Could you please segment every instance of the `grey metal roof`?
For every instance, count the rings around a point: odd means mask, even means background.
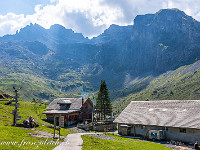
[[[193,128],[200,129],[200,100],[160,100],[158,101],[132,101],[121,113],[114,121],[116,123],[130,124],[145,125],[159,126],[172,127],[189,128]]]
[[[67,114],[79,111],[80,110],[50,110],[48,111],[42,113],[44,114]]]
[[[80,109],[82,106],[82,98],[56,98],[58,99],[54,99],[49,105],[46,109],[49,110],[58,110],[60,109],[60,105],[58,103],[61,101],[70,101],[71,103],[71,104],[68,110],[80,110]],[[85,99],[84,102],[86,101]]]

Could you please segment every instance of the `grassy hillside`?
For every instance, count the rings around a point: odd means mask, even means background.
[[[83,86],[87,87],[85,82],[82,79],[82,73],[84,68],[79,68],[81,65],[74,61],[65,57],[57,59],[53,58],[54,54],[53,51],[41,46],[42,43],[38,43],[38,46],[36,42],[31,43],[31,48],[28,46],[27,48],[26,42],[2,42],[0,45],[0,91],[7,93],[12,95],[12,86],[22,87],[20,98],[24,101],[32,101],[33,98],[40,100],[44,99],[47,100],[51,100],[58,97],[75,97],[80,96],[83,88]],[[34,51],[41,52],[46,52],[43,54],[35,54]]]
[[[170,148],[166,148],[166,146],[156,143],[145,141],[137,139],[133,139],[129,138],[115,136],[110,134],[110,136],[114,137],[116,139],[110,140],[100,139],[88,136],[82,136],[83,140],[83,150],[122,150],[124,149],[129,150],[171,150]]]
[[[138,78],[130,80],[125,83],[124,89],[118,90],[114,90],[109,88],[110,95],[112,100],[114,113],[118,114],[133,100],[148,100],[177,99],[200,99],[200,60],[195,63],[190,65],[184,66],[172,71],[169,71],[165,73],[155,77],[151,76]],[[37,101],[46,100],[51,100],[55,98],[62,97],[76,97],[80,96],[83,89],[86,91],[91,88],[88,83],[82,81],[81,76],[75,72],[68,72],[70,73],[63,74],[62,78],[72,78],[69,80],[57,81],[30,74],[20,73],[11,73],[0,77],[0,90],[7,94],[14,95],[12,87],[14,86],[18,87],[22,87],[19,93],[20,100],[27,101],[32,101],[34,97]],[[97,91],[84,93],[88,96],[92,98],[93,92],[97,96]],[[97,88],[99,83],[96,83]]]
[[[21,127],[17,127],[11,126],[13,122],[13,116],[11,113],[14,108],[14,106],[3,105],[6,103],[2,101],[0,101],[0,128],[1,132],[0,137],[0,149],[8,150],[13,149],[13,150],[36,149],[41,150],[50,150],[57,146],[56,142],[57,140],[58,139],[53,139],[52,136],[48,137],[49,138],[41,137],[33,137],[29,134],[39,134],[36,132],[41,131],[45,131],[45,133],[53,133],[53,129],[51,127],[54,125],[47,122],[45,122],[45,115],[42,114],[43,111],[45,111],[45,105],[43,104],[36,104],[28,102],[24,102],[20,101],[19,112],[19,116],[23,116],[21,117],[23,118],[16,123],[22,123],[24,119],[26,119],[32,115],[35,120],[40,126],[36,128],[32,129]],[[69,129],[63,128],[61,130],[61,135],[65,137],[68,133],[72,133],[73,131]],[[58,140],[59,143],[63,140]]]
[[[19,92],[19,96],[21,100],[26,101],[32,101],[33,99],[34,98],[40,100],[53,100],[54,98],[61,97],[76,97],[81,93],[77,93],[80,91],[75,92],[73,91],[69,91],[69,89],[66,93],[63,89],[62,91],[62,86],[66,84],[66,83],[61,82],[43,78],[35,75],[22,73],[10,73],[5,76],[1,76],[0,79],[0,91],[2,91],[11,95],[14,95],[13,90],[13,86],[18,87],[16,88],[22,87],[22,88]]]
[[[40,67],[38,64],[31,64],[27,63],[15,65],[11,61],[7,68],[5,64],[6,60],[3,59],[4,65],[0,64],[0,91],[10,95],[14,95],[12,87],[14,86],[23,88],[19,92],[20,101],[32,101],[34,97],[37,101],[48,100],[52,100],[59,97],[78,97],[85,93],[85,96],[92,97],[94,92],[96,97],[99,87],[101,79],[99,75],[102,72],[103,68],[97,64],[93,65],[84,65],[86,66],[77,65],[77,67],[73,68],[75,62],[70,59],[66,59],[64,63],[54,61],[50,61],[49,67],[44,67],[45,59],[42,62]],[[195,63],[187,66],[183,66],[175,70],[169,71],[158,76],[145,76],[132,79],[131,75],[119,74],[112,75],[110,74],[105,74],[101,77],[108,76],[110,80],[106,80],[110,95],[113,105],[113,109],[116,114],[118,114],[133,100],[143,100],[150,99],[148,100],[165,99],[200,99],[200,89],[199,85],[200,79],[200,60]],[[112,85],[120,85],[116,88]],[[32,60],[33,63],[36,61]]]
[[[136,80],[133,80],[134,84],[133,86],[120,91],[117,91],[118,94],[116,98],[113,102],[114,108],[115,113],[118,114],[131,102],[129,101],[151,100],[175,100],[173,99],[182,100],[189,100],[193,99],[196,100],[200,99],[200,61],[197,61],[197,62],[191,65],[183,66],[175,70],[166,72],[166,73],[159,75],[161,76],[154,77],[150,76],[137,82]]]

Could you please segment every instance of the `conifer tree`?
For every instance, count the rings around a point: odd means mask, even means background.
[[[98,94],[96,101],[96,108],[97,112],[99,112],[101,116],[100,117],[102,120],[103,116],[105,121],[106,115],[109,115],[110,116],[112,112],[112,105],[110,100],[108,91],[107,86],[105,80],[101,80],[100,88]]]

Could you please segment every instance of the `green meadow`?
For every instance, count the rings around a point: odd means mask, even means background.
[[[1,130],[0,139],[0,149],[7,150],[21,150],[28,149],[49,150],[55,148],[59,143],[63,141],[63,139],[53,139],[53,137],[32,137],[29,133],[36,134],[37,134],[36,131],[44,131],[49,133],[53,133],[53,124],[46,122],[45,120],[46,116],[41,112],[45,111],[45,104],[37,103],[26,102],[20,101],[19,112],[19,116],[22,116],[22,119],[17,121],[17,123],[22,123],[24,119],[28,119],[31,115],[39,125],[39,127],[32,129],[22,127],[18,127],[12,126],[13,122],[13,116],[11,113],[14,108],[14,106],[5,105],[6,102],[0,101],[0,132]],[[66,136],[70,133],[74,132],[70,129],[65,128],[61,128],[61,136]],[[55,132],[58,134],[58,131]]]
[[[170,150],[170,148],[166,148],[166,146],[159,144],[151,142],[141,140],[137,139],[133,139],[129,138],[121,137],[114,135],[109,134],[109,136],[113,136],[115,138],[114,140],[110,140],[100,139],[89,136],[82,136],[83,141],[83,145],[82,149],[85,150]]]

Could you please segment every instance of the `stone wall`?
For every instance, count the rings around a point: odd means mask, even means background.
[[[88,124],[78,124],[77,127],[85,130],[101,131],[104,131],[105,128],[107,131],[112,130],[116,130],[117,129],[117,125],[115,124],[104,125],[100,125],[96,126]]]
[[[110,125],[105,125],[93,126],[93,130],[96,131],[104,131],[104,129],[109,130],[107,131],[112,130],[116,130],[117,129],[117,125],[115,124],[108,124]]]
[[[78,124],[77,126],[78,128],[86,130],[86,131],[91,130],[92,130],[92,126],[89,124]]]

